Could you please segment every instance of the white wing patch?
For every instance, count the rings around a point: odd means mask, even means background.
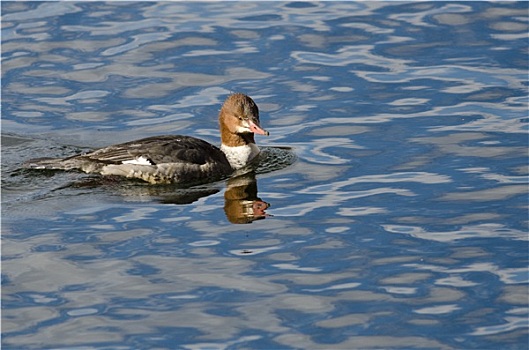
[[[141,156],[131,160],[123,161],[122,164],[143,165],[154,165],[152,161],[145,157]]]

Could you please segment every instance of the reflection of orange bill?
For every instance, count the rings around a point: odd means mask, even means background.
[[[268,217],[272,215],[266,213],[265,210],[270,207],[269,203],[259,200],[255,200],[253,203],[253,216],[257,218],[260,217]]]

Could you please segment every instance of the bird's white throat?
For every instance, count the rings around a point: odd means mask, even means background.
[[[223,144],[221,145],[221,149],[224,153],[232,168],[235,169],[239,169],[245,166],[260,153],[260,150],[256,144],[251,143],[241,146],[227,146]]]

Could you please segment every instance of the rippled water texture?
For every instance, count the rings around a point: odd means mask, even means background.
[[[410,349],[528,349],[527,41],[528,2],[2,2],[2,345],[4,349],[240,349]],[[267,151],[266,160],[257,172],[197,187],[154,186],[76,173],[21,171],[20,164],[33,157],[67,156],[97,147],[159,134],[182,133],[219,143],[216,117],[222,101],[233,91],[249,93],[260,107],[262,124],[272,135],[256,139]]]

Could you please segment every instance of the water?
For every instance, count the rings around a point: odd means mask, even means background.
[[[358,348],[427,349],[528,349],[527,86],[527,2],[402,3],[390,2],[198,2],[2,2],[2,346],[6,349],[242,349],[354,349]],[[166,133],[190,134],[217,143],[216,115],[224,98],[233,90],[248,93],[260,107],[262,124],[272,135],[256,138],[272,155],[256,174],[188,189],[117,181],[75,173],[28,172],[19,169],[22,162],[35,157],[67,156],[96,147]],[[280,166],[270,165],[274,152],[295,154]]]

